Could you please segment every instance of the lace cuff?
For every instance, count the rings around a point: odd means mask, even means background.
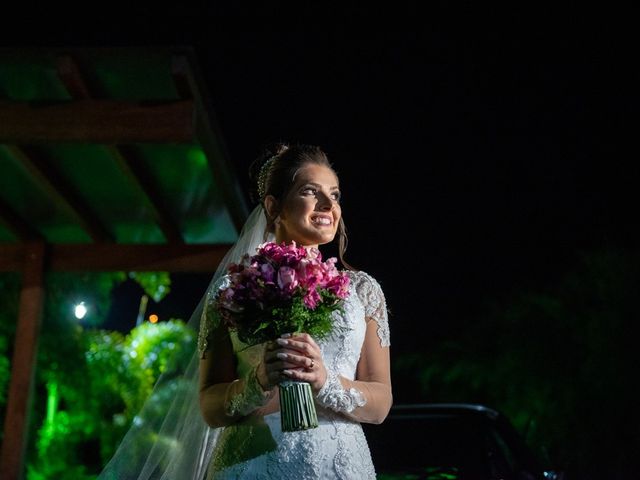
[[[248,415],[258,408],[266,404],[273,395],[273,391],[264,391],[258,381],[256,373],[257,367],[252,369],[247,377],[244,381],[244,388],[242,388],[240,380],[234,380],[229,387],[228,394],[228,398],[225,408],[225,412],[227,416],[244,416]]]
[[[346,390],[341,383],[337,374],[333,372],[328,372],[327,379],[325,383],[318,393],[316,399],[321,405],[337,412],[351,413],[357,407],[363,407],[366,403],[363,393],[354,388]]]

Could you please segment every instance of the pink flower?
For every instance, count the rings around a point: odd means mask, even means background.
[[[349,277],[343,274],[339,274],[332,278],[328,283],[326,287],[328,290],[339,298],[342,299],[346,298],[348,294],[349,284]]]
[[[321,296],[319,294],[316,289],[310,289],[305,295],[303,299],[304,304],[310,309],[315,309],[317,305],[320,301],[321,300]]]

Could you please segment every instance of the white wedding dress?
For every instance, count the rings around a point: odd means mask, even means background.
[[[272,413],[258,419],[254,418],[247,422],[226,427],[218,439],[208,471],[207,479],[285,479],[308,480],[331,479],[358,480],[375,479],[376,475],[369,448],[360,423],[317,404],[319,427],[297,432],[281,432],[279,412]],[[367,318],[377,323],[378,336],[382,346],[388,346],[390,342],[386,304],[382,289],[372,277],[363,272],[350,272],[350,293],[345,302],[344,313],[334,312],[336,328],[328,338],[318,341],[327,370],[336,372],[347,379],[354,379],[365,335]],[[259,360],[261,353],[252,348],[237,352],[239,368],[248,368]]]

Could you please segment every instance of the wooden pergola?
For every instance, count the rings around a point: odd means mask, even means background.
[[[43,277],[46,271],[142,271],[197,272],[213,271],[239,232],[248,211],[238,180],[228,158],[193,51],[188,48],[59,48],[55,49],[0,49],[0,271],[21,272],[22,282],[0,462],[0,479],[22,479],[30,399],[44,295]]]

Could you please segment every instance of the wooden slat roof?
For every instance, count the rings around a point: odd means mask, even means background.
[[[57,269],[136,269],[210,271],[236,237],[248,211],[234,168],[230,163],[193,50],[180,47],[151,48],[96,48],[0,49],[0,271],[19,269],[24,244],[31,242],[50,243],[51,267]]]

